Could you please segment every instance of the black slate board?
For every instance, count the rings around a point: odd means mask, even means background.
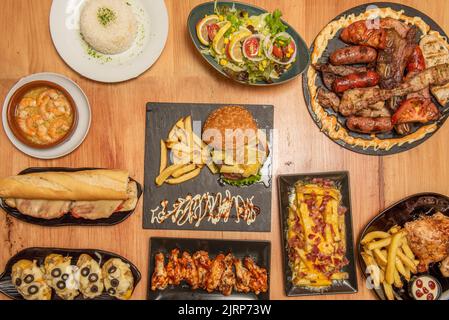
[[[148,284],[148,299],[151,300],[269,300],[270,294],[269,288],[271,253],[271,243],[264,241],[248,241],[226,240],[185,239],[162,238],[150,238],[150,245]],[[268,292],[257,295],[250,293],[247,294],[235,292],[227,297],[218,292],[209,293],[203,290],[192,291],[186,283],[183,283],[179,286],[169,286],[166,290],[160,291],[151,291],[151,280],[154,270],[154,256],[158,253],[164,253],[167,263],[171,250],[177,248],[180,250],[180,255],[184,251],[189,252],[192,256],[196,251],[203,250],[209,253],[210,258],[214,258],[221,253],[226,254],[231,253],[237,258],[242,259],[246,257],[252,257],[257,265],[266,269],[268,273]]]
[[[285,292],[287,296],[333,295],[338,294],[354,293],[358,292],[358,285],[357,280],[353,234],[349,174],[348,172],[330,172],[328,173],[300,174],[290,175],[282,175],[278,177],[279,198],[280,206],[281,233],[283,248],[284,278]],[[346,235],[346,257],[349,261],[348,265],[344,267],[342,271],[348,273],[349,278],[341,281],[334,281],[332,286],[319,291],[309,289],[309,288],[294,286],[292,282],[292,272],[289,264],[287,236],[288,228],[288,219],[289,197],[290,192],[297,182],[308,180],[318,178],[327,179],[333,181],[340,190],[342,197],[342,204],[347,210],[345,215]]]
[[[439,32],[442,36],[448,38],[443,29],[432,19],[420,11],[411,7],[395,3],[387,2],[376,2],[358,6],[348,10],[337,16],[333,21],[338,20],[342,17],[352,14],[358,15],[373,7],[385,8],[388,7],[398,11],[403,10],[405,15],[412,17],[420,17],[430,26],[432,30]],[[335,140],[329,137],[333,141],[339,145],[347,149],[361,154],[377,156],[382,156],[395,154],[407,151],[416,147],[431,137],[436,131],[426,135],[424,138],[412,143],[406,143],[402,145],[397,145],[389,150],[376,150],[372,147],[365,149],[361,147],[347,144],[341,140]],[[307,104],[308,110],[314,122],[321,129],[321,124],[312,109],[310,92],[308,86],[308,80],[307,71],[303,75],[303,89],[305,100]],[[330,40],[328,46],[320,60],[322,62],[326,62],[332,52],[347,45],[339,39],[341,29],[334,39]],[[445,106],[441,106],[436,99],[432,97],[433,102],[439,107],[441,113],[441,117],[436,123],[439,130],[449,116],[449,104]],[[398,138],[403,137],[395,132],[376,135],[381,139]],[[328,113],[337,116],[340,124],[344,124],[346,120],[342,115],[336,113],[332,110],[326,109]],[[350,132],[351,136],[364,139],[369,140],[370,134],[363,134],[354,132]],[[324,87],[321,75],[317,77],[316,84],[319,87]],[[412,132],[414,132],[424,125],[422,124],[412,124]],[[310,52],[314,51],[314,44],[311,45]]]
[[[146,117],[145,179],[144,196],[143,227],[147,229],[194,230],[231,231],[271,232],[271,211],[272,191],[271,180],[268,188],[262,182],[246,187],[235,187],[227,185],[223,186],[219,182],[219,175],[213,175],[207,168],[203,169],[199,177],[178,185],[171,185],[165,184],[158,188],[154,182],[159,173],[160,157],[160,139],[166,140],[170,130],[180,118],[191,115],[193,122],[201,121],[193,125],[194,130],[200,138],[202,127],[210,112],[225,105],[221,104],[194,104],[186,103],[182,104],[170,103],[148,103]],[[221,222],[215,225],[207,221],[203,221],[200,227],[195,228],[194,224],[186,224],[179,226],[168,219],[163,224],[152,223],[152,217],[151,210],[160,206],[161,201],[168,200],[170,208],[179,197],[185,198],[188,194],[203,194],[207,192],[213,194],[219,192],[223,194],[228,189],[232,195],[239,195],[246,199],[254,196],[253,203],[260,208],[260,213],[254,224],[248,225],[243,220],[236,224],[232,218],[226,223]],[[273,150],[271,132],[273,125],[273,106],[249,105],[239,105],[248,109],[256,120],[260,129],[265,129],[269,138],[270,155],[265,166],[271,179],[271,163]]]
[[[46,256],[53,253],[72,257],[72,265],[76,264],[79,257],[83,253],[88,254],[102,266],[104,262],[105,262],[111,258],[118,258],[130,265],[130,268],[134,278],[134,288],[136,288],[141,278],[141,274],[135,265],[128,260],[116,254],[102,250],[84,249],[71,249],[49,248],[34,248],[28,248],[21,251],[11,258],[7,263],[5,267],[5,271],[0,275],[0,292],[12,299],[17,300],[25,300],[23,298],[12,283],[11,278],[12,266],[21,259],[36,260],[39,266],[43,264]],[[117,300],[116,298],[109,295],[104,291],[103,294],[93,300]],[[52,290],[52,300],[63,300],[55,294],[54,290]],[[74,299],[77,300],[85,300],[81,294]],[[101,261],[98,260],[101,256]]]
[[[20,211],[7,205],[4,200],[0,198],[0,208],[4,210],[9,215],[17,219],[27,223],[48,227],[80,226],[111,226],[116,225],[124,221],[135,212],[135,208],[129,211],[113,213],[112,217],[92,220],[77,218],[68,213],[59,218],[47,220],[47,219],[38,218],[22,214]],[[30,174],[28,173],[51,172],[73,172],[99,169],[97,168],[74,168],[52,167],[44,168],[46,167],[40,167],[36,168],[29,168],[20,172],[19,175]],[[137,192],[138,202],[142,194],[142,186],[134,179],[130,178],[130,180],[136,182],[137,188]]]
[[[440,194],[432,193],[421,193],[406,198],[394,204],[377,215],[365,228],[362,232],[358,241],[359,263],[362,273],[367,279],[366,271],[367,267],[361,255],[363,249],[360,241],[369,233],[373,231],[387,231],[392,227],[396,225],[403,226],[406,222],[413,221],[424,215],[429,216],[439,212],[449,216],[449,197]],[[446,300],[449,299],[449,278],[443,276],[439,269],[439,263],[434,263],[429,266],[429,271],[421,274],[429,274],[437,279],[440,283],[442,287],[442,292],[445,293]],[[392,286],[397,298],[404,300],[413,300],[408,291],[408,285],[404,278],[404,286],[402,290]],[[387,300],[382,288],[373,289],[378,298],[382,300]]]

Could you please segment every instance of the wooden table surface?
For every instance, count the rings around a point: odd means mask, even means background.
[[[186,19],[191,9],[205,0],[166,0],[170,21],[170,33],[164,52],[155,65],[138,79],[115,85],[97,83],[83,78],[67,66],[58,55],[52,43],[48,23],[51,0],[2,0],[0,14],[0,97],[2,101],[11,87],[21,77],[38,72],[56,72],[70,77],[84,89],[92,106],[93,120],[90,133],[81,147],[67,157],[52,161],[42,161],[30,158],[14,148],[1,129],[0,134],[0,176],[12,175],[30,166],[104,167],[129,169],[132,176],[143,182],[144,154],[145,106],[147,101],[247,104],[273,104],[275,108],[276,141],[274,147],[274,175],[283,174],[346,170],[350,172],[355,239],[366,223],[382,209],[411,194],[428,191],[449,194],[448,144],[449,124],[447,124],[429,140],[417,148],[402,154],[385,157],[374,157],[359,155],[339,147],[318,130],[308,113],[303,97],[300,78],[280,86],[268,88],[258,88],[242,86],[224,78],[207,65],[193,47],[186,28]],[[143,274],[143,279],[136,289],[133,299],[146,298],[149,238],[153,236],[202,238],[272,240],[271,299],[284,299],[283,278],[277,194],[273,191],[272,233],[176,231],[155,231],[142,229],[142,200],[132,218],[115,227],[94,227],[46,228],[30,225],[0,214],[0,271],[11,256],[24,248],[35,246],[78,248],[95,248],[113,251],[126,257],[135,263]],[[281,9],[285,18],[310,44],[327,22],[343,11],[367,1],[351,0],[245,0],[269,10]],[[400,1],[430,15],[444,29],[449,30],[449,1],[439,0],[421,1]],[[373,299],[374,295],[367,289],[359,271],[359,293],[350,295],[311,297],[317,299]]]

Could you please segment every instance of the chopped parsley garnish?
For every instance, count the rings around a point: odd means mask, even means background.
[[[97,18],[101,25],[106,26],[110,23],[114,21],[116,19],[116,15],[114,11],[106,7],[102,7],[98,9]]]

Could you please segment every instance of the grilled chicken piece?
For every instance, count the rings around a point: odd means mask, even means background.
[[[236,272],[236,279],[235,290],[239,292],[247,293],[251,291],[250,284],[251,278],[251,274],[247,268],[245,268],[243,264],[241,259],[234,259],[234,264]]]
[[[449,255],[449,217],[448,217],[441,213],[437,213],[430,217],[425,216],[419,219],[405,224],[405,228],[407,232],[407,238],[413,252],[420,261],[418,268],[418,272],[427,272],[429,264],[442,261]]]
[[[216,290],[220,283],[222,277],[225,270],[225,262],[224,264],[225,256],[222,254],[220,254],[212,261],[210,271],[207,278],[206,283],[206,290],[210,293]]]
[[[449,256],[442,261],[442,262],[440,266],[440,270],[443,276],[445,277],[449,277]]]
[[[191,255],[187,252],[183,252],[182,258],[181,261],[182,269],[182,273],[184,277],[184,279],[190,286],[192,290],[196,290],[199,286],[199,277],[197,268]]]
[[[373,105],[380,101],[385,101],[395,96],[404,96],[411,93],[420,91],[432,85],[442,86],[449,83],[449,64],[443,64],[425,70],[416,74],[415,76],[407,80],[395,89],[388,90],[372,87],[374,88],[364,88],[348,90],[344,93],[338,110],[342,115],[347,116],[357,114],[360,110],[368,108],[371,105]]]
[[[219,288],[220,292],[224,295],[227,296],[231,295],[236,282],[236,277],[233,269],[234,261],[234,256],[230,253],[225,257],[224,261],[225,269],[223,273],[220,281]]]
[[[209,272],[211,265],[211,260],[210,260],[208,252],[204,251],[197,251],[193,256],[193,260],[197,269],[198,273],[198,287],[204,289],[206,288],[206,284],[207,276]]]
[[[170,285],[179,285],[180,283],[184,278],[182,271],[182,267],[181,262],[179,259],[179,253],[180,253],[179,249],[173,249],[171,252],[171,257],[170,255],[169,261],[166,267]]]
[[[266,292],[268,288],[268,277],[266,269],[260,267],[256,265],[252,258],[246,257],[243,262],[244,266],[247,268],[251,275],[250,286],[251,290],[257,295],[263,292]]]
[[[155,255],[155,270],[152,276],[152,285],[151,289],[154,291],[159,290],[165,290],[168,284],[168,276],[167,272],[165,268],[165,261],[164,254],[160,253],[159,253]]]

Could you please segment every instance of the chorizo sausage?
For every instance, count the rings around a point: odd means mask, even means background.
[[[342,93],[348,90],[358,88],[362,88],[373,87],[377,85],[380,81],[380,77],[378,73],[373,71],[366,71],[368,72],[358,73],[352,74],[347,76],[336,79],[333,84],[333,91],[337,93]]]
[[[352,116],[347,119],[346,124],[349,130],[356,132],[368,134],[377,133],[389,132],[389,131],[393,130],[393,126],[392,122],[391,117],[382,117],[376,118],[358,117]]]
[[[332,53],[330,60],[331,64],[336,66],[343,65],[358,64],[371,63],[376,61],[377,57],[377,51],[371,47],[363,46],[351,46],[339,49]]]

